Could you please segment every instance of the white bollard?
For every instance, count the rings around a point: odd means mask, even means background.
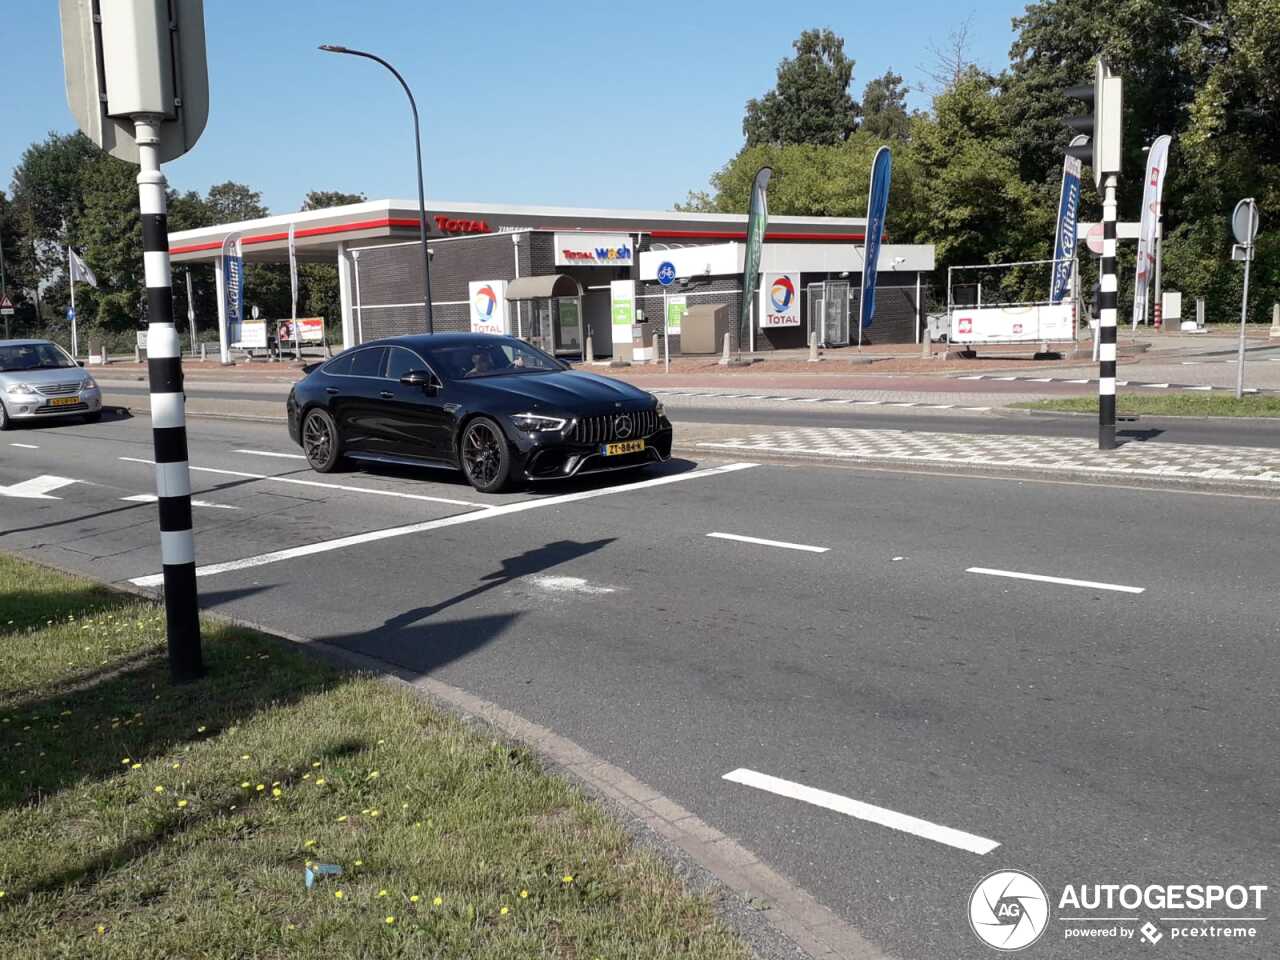
[[[729,365],[731,361],[731,336],[730,332],[725,332],[723,339],[723,350],[721,359],[718,365]]]
[[[586,335],[585,346],[584,360],[586,364],[593,364],[595,359],[594,356],[594,351],[592,334],[589,330]]]
[[[816,331],[811,331],[809,337],[809,349],[808,362],[819,362],[818,343],[818,335]]]
[[[202,363],[206,362],[207,358],[207,344],[201,342],[200,347],[200,359]]]
[[[1280,303],[1273,304],[1272,323],[1271,329],[1269,334],[1270,338],[1280,338]]]

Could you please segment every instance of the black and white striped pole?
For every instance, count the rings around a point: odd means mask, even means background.
[[[1107,173],[1103,180],[1103,248],[1100,261],[1099,324],[1099,450],[1116,449],[1116,360],[1117,338],[1117,275],[1116,260],[1117,226],[1116,173]]]
[[[203,674],[197,598],[191,500],[180,340],[174,323],[166,205],[166,182],[159,163],[159,118],[134,117],[140,164],[138,182],[142,225],[145,280],[149,318],[147,344],[149,381],[170,671],[174,682],[188,682]]]

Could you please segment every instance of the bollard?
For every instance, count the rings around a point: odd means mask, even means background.
[[[586,364],[593,364],[595,361],[592,334],[589,329],[586,335],[585,346],[584,360]]]
[[[723,339],[723,348],[722,357],[719,362],[719,365],[729,365],[731,361],[731,333],[725,332]]]
[[[135,364],[141,364],[141,357],[140,348],[135,344]]]
[[[926,327],[921,337],[921,359],[931,359],[932,355],[932,345],[930,332]]]
[[[207,343],[200,343],[200,359],[202,363],[206,362],[207,358]]]
[[[818,345],[818,335],[816,331],[811,331],[809,337],[809,351],[808,362],[819,362]]]
[[[1269,334],[1270,338],[1280,338],[1280,303],[1273,304],[1272,321],[1271,329]]]

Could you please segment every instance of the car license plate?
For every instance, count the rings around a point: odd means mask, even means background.
[[[75,405],[80,402],[78,397],[62,397],[58,398],[49,399],[49,406],[54,407]]]
[[[631,440],[627,441],[607,444],[603,445],[602,452],[605,456],[613,456],[639,452],[645,449],[645,440]]]

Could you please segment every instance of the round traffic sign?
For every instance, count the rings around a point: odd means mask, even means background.
[[[1232,228],[1237,243],[1243,245],[1252,245],[1256,237],[1259,223],[1255,200],[1251,197],[1239,201],[1232,215]]]
[[[1099,223],[1090,226],[1086,235],[1086,244],[1089,250],[1096,255],[1101,256],[1103,252],[1104,230],[1103,224]]]
[[[253,305],[251,311],[251,315],[254,320],[259,319],[260,313],[258,305]]]
[[[659,265],[657,272],[657,278],[660,284],[664,286],[668,286],[676,280],[676,269],[673,263],[669,261],[665,261]]]
[[[66,312],[66,316],[68,321],[74,321],[76,318],[76,313],[75,309],[69,307]]]

